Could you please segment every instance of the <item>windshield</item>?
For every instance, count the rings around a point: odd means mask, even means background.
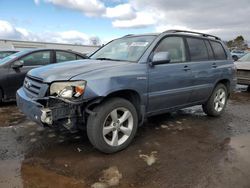
[[[139,59],[143,54],[147,48],[152,42],[155,38],[157,36],[136,36],[134,37],[126,37],[115,40],[109,43],[91,56],[90,59],[110,60],[125,61],[137,62]]]
[[[17,57],[19,57],[25,54],[31,50],[25,50],[23,51],[22,51],[15,53],[0,60],[0,64],[6,63],[7,62]]]
[[[246,62],[250,62],[250,53],[247,54],[243,56],[243,57],[239,59],[239,61]]]

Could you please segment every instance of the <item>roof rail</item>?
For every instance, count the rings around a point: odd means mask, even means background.
[[[162,32],[165,33],[187,33],[196,34],[200,35],[204,37],[211,37],[216,39],[217,40],[222,40],[218,37],[213,35],[203,33],[190,31],[184,30],[169,30]]]
[[[132,35],[134,34],[128,34],[124,36],[122,37],[125,37],[134,36]]]

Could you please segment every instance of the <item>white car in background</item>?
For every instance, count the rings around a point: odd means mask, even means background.
[[[235,64],[237,68],[237,74],[238,84],[247,85],[249,86],[248,89],[250,92],[250,53],[247,54],[241,58],[236,62],[235,63]]]

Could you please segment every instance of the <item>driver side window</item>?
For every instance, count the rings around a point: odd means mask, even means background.
[[[42,65],[46,65],[50,63],[50,51],[42,51],[38,52],[35,52],[28,55],[20,59],[19,61],[23,63],[24,66],[33,66]]]
[[[186,60],[185,50],[185,46],[184,43],[183,38],[179,37],[168,37],[164,39],[159,43],[159,44],[155,50],[155,54],[157,52],[169,52],[170,57],[171,61],[171,63],[181,62],[185,62]]]

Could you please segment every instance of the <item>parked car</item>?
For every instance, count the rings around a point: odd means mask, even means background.
[[[0,53],[0,60],[6,57],[18,52],[17,50],[1,50]]]
[[[17,91],[17,104],[20,110],[31,119],[39,124],[54,127],[61,126],[73,131],[86,128],[88,137],[93,146],[105,153],[111,153],[119,151],[127,147],[135,136],[138,126],[143,124],[144,120],[148,117],[196,105],[202,105],[204,112],[210,116],[219,116],[224,112],[229,95],[236,85],[236,69],[229,51],[218,37],[210,35],[186,31],[172,30],[159,34],[129,35],[112,41],[101,48],[93,54],[88,59],[75,62],[69,62],[47,66],[29,71],[25,79],[23,87]]]
[[[235,63],[235,64],[237,68],[237,78],[238,84],[247,85],[249,86],[248,89],[249,90],[250,90],[250,53],[247,54],[241,58],[236,62]]]
[[[20,88],[23,84],[24,79],[27,72],[32,69],[44,65],[80,59],[84,59],[86,57],[79,53],[75,52],[62,50],[44,49],[34,49],[30,50],[26,50],[16,53],[5,58],[0,61],[0,102],[10,100],[15,98],[16,91]]]
[[[236,61],[242,57],[246,54],[248,53],[242,50],[232,50],[231,53],[231,55],[234,60],[235,61]]]

